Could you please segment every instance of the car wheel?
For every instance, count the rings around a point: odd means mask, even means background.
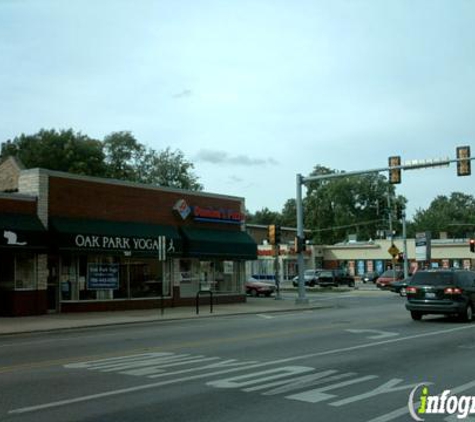
[[[265,293],[266,298],[267,297],[270,297],[271,296],[271,292],[269,292]]]
[[[463,321],[467,322],[471,322],[473,319],[473,308],[471,304],[468,304],[466,308],[464,313],[460,314],[460,319]]]
[[[406,292],[406,288],[404,287],[402,287],[399,292],[399,294],[401,297],[405,297],[407,296]]]
[[[349,287],[355,287],[355,281],[350,281],[348,284]]]
[[[250,292],[250,294],[252,297],[256,297],[258,296],[258,292],[254,289],[253,288]]]
[[[420,321],[422,318],[422,313],[415,311],[411,311],[411,318],[416,321]]]

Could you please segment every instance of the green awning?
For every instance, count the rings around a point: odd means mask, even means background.
[[[146,223],[80,219],[75,219],[59,217],[51,217],[50,226],[54,233],[57,247],[62,250],[106,252],[121,252],[135,254],[143,254],[157,256],[164,249],[167,255],[177,255],[182,253],[182,240],[176,227]]]
[[[36,214],[32,214],[0,213],[0,231],[1,229],[0,247],[5,248],[18,249],[47,248],[46,234],[46,230]]]
[[[257,245],[253,238],[246,232],[240,231],[218,230],[212,230],[182,227],[182,232],[184,237],[185,247],[185,255],[191,257],[201,257],[246,260],[257,260]]]

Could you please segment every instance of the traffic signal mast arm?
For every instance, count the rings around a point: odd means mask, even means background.
[[[302,185],[312,181],[316,181],[367,174],[379,173],[387,171],[390,173],[395,170],[413,170],[423,168],[446,166],[453,162],[457,164],[457,174],[460,176],[466,176],[470,174],[470,166],[471,162],[475,157],[470,156],[470,146],[464,146],[456,148],[456,159],[445,159],[425,160],[421,162],[414,161],[397,165],[398,160],[390,160],[392,165],[385,167],[375,169],[335,173],[304,177],[300,174],[296,174],[296,209],[297,231],[297,236],[304,239],[304,225],[302,195]],[[304,266],[303,251],[298,252],[298,280],[299,278],[298,297],[295,303],[302,304],[308,304],[309,302],[305,295],[304,274]],[[475,251],[475,239],[474,241],[474,253]],[[399,156],[391,157],[394,158],[399,158]]]
[[[450,158],[415,161],[407,162],[397,166],[391,166],[373,169],[329,174],[313,176],[301,176],[301,183],[305,184],[308,182],[322,180],[367,174],[375,173],[379,173],[387,171],[400,169],[403,170],[413,170],[425,168],[447,166],[451,163],[465,162],[475,160],[475,157],[468,157],[466,158],[462,158],[448,159]]]

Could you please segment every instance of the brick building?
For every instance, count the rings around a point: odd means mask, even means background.
[[[244,228],[244,200],[238,197],[157,187],[106,179],[87,177],[39,169],[23,170],[8,160],[0,165],[0,191],[9,191],[0,195],[0,216],[4,233],[14,233],[17,237],[17,244],[2,243],[0,253],[0,314],[19,315],[54,312],[91,311],[156,307],[161,300],[167,306],[193,305],[198,290],[212,289],[217,303],[245,301],[243,285],[246,276],[245,262],[257,258],[257,245]],[[32,240],[24,244],[20,237],[28,231]]]

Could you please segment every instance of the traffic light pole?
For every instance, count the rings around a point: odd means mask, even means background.
[[[304,237],[303,215],[302,192],[302,186],[304,182],[304,179],[301,174],[297,174],[296,204],[297,220],[297,235],[299,239],[303,239]],[[304,258],[302,248],[298,251],[298,296],[296,300],[296,304],[307,304],[310,302],[306,296],[304,277]]]
[[[403,237],[403,241],[404,261],[404,279],[407,279],[409,275],[408,266],[408,259],[407,238],[406,219],[406,215],[404,210],[402,213],[402,221]]]
[[[379,173],[394,170],[412,170],[424,168],[445,166],[451,163],[457,163],[458,167],[463,164],[470,163],[475,157],[471,157],[469,147],[461,147],[465,149],[465,154],[460,154],[457,149],[457,159],[446,159],[421,162],[422,163],[412,163],[379,168],[370,170],[366,170],[328,174],[315,176],[304,177],[298,173],[296,177],[296,198],[297,236],[304,240],[303,210],[302,197],[302,185],[312,181],[318,181],[366,174]],[[304,280],[304,262],[303,249],[298,252],[298,296],[296,300],[296,304],[308,304],[309,300],[306,296]],[[407,249],[405,244],[404,250],[405,258],[405,262],[404,266],[406,272],[407,260]],[[469,166],[465,173],[458,170],[459,175],[469,175]]]

